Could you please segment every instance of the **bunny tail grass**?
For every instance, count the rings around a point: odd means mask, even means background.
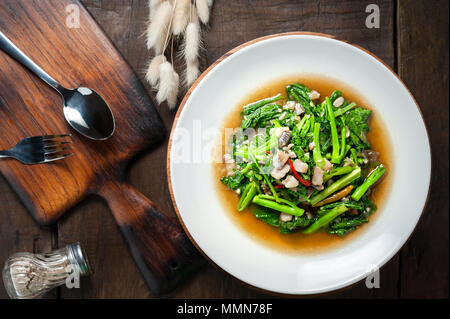
[[[145,78],[150,83],[153,88],[156,88],[160,77],[160,70],[159,68],[162,63],[166,62],[166,57],[163,55],[158,55],[153,58],[150,63],[147,70]]]
[[[184,49],[184,54],[186,62],[193,61],[197,60],[198,57],[201,38],[201,31],[198,19],[196,19],[188,24],[186,28],[185,36]]]
[[[207,24],[209,22],[210,8],[210,7],[207,0],[196,0],[196,3],[197,13],[200,20],[203,24]]]
[[[189,21],[190,15],[190,0],[177,0],[177,2],[175,6],[173,19],[172,26],[172,32],[175,36],[183,33]]]
[[[178,97],[179,83],[179,76],[174,70],[172,77],[173,77],[174,87],[167,98],[167,101],[169,109],[172,110],[176,107]]]
[[[158,51],[164,50],[163,49],[164,44],[160,44],[165,42],[165,37],[171,17],[172,13],[172,5],[167,1],[166,1],[157,6],[153,19],[150,23],[147,30],[147,39],[146,43],[148,49],[154,48]],[[156,52],[156,54],[160,54],[161,52]]]
[[[160,4],[164,1],[162,0],[149,0],[149,6],[150,12],[149,16],[150,22],[152,21],[155,15],[156,10],[159,5]]]
[[[187,87],[190,87],[195,81],[198,77],[200,73],[198,60],[193,60],[195,61],[191,61],[187,62],[186,68],[185,79],[185,83]]]
[[[158,91],[156,97],[158,103],[162,103],[162,102],[167,100],[173,91],[177,89],[178,84],[174,76],[175,72],[171,63],[169,62],[164,62],[159,66],[159,70],[160,74]]]

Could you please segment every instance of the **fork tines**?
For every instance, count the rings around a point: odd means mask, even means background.
[[[71,146],[70,134],[61,134],[59,135],[52,135],[28,137],[17,143],[16,146],[8,150],[0,151],[0,158],[14,158],[19,161],[28,165],[46,163],[63,159],[73,155]]]
[[[44,161],[47,162],[54,161],[66,158],[73,155],[73,153],[69,151],[73,149],[68,145],[72,143],[69,139],[68,141],[63,139],[72,136],[68,134],[63,134],[61,135],[53,135],[41,136],[41,141],[43,148]]]

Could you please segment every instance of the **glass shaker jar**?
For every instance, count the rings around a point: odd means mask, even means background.
[[[22,253],[17,253],[13,255],[7,260],[3,269],[3,279],[7,293],[12,299],[29,299],[41,297],[47,292],[56,287],[65,284],[71,288],[76,287],[79,282],[80,277],[88,275],[90,271],[87,260],[80,243],[76,243],[68,245],[64,248],[47,253],[42,254]]]

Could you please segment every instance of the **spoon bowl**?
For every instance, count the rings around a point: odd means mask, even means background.
[[[115,122],[113,114],[107,103],[104,100],[99,94],[91,89],[84,87],[80,87],[73,90],[64,89],[62,93],[64,101],[64,114],[66,119],[70,126],[84,136],[96,140],[105,140],[111,137],[115,130]]]

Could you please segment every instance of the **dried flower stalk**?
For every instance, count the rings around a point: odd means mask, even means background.
[[[199,18],[203,24],[207,24],[209,21],[210,8],[208,4],[207,0],[196,0],[196,5],[197,13]]]
[[[172,29],[172,31],[173,35],[177,36],[183,33],[184,32],[189,21],[190,1],[191,0],[177,0],[175,7]]]
[[[187,87],[193,84],[200,74],[199,63],[199,53],[201,45],[201,29],[200,22],[206,25],[209,21],[211,8],[213,4],[213,0],[149,0],[149,6],[150,10],[149,19],[149,24],[146,33],[146,40],[147,48],[153,50],[155,56],[150,62],[147,69],[145,78],[151,85],[154,89],[158,90],[156,98],[159,104],[166,101],[170,109],[175,108],[178,96],[180,81],[179,76],[173,66],[173,60],[169,62],[165,55],[169,43],[171,43],[171,52],[173,49],[173,37],[182,37],[183,39],[181,50],[185,61],[186,67],[184,74],[184,82]]]

